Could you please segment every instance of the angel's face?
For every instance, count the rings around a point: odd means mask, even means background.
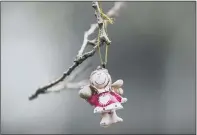
[[[109,85],[111,84],[111,76],[109,74],[107,69],[101,68],[99,69],[98,69],[92,72],[91,77],[90,75],[90,79],[91,85],[92,85],[97,88],[99,89],[104,88]]]

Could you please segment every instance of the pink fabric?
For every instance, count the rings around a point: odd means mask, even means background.
[[[107,106],[112,104],[115,103],[119,102],[120,103],[122,99],[122,97],[116,93],[114,92],[102,92],[104,93],[96,94],[92,95],[87,101],[93,106],[98,107],[107,107]],[[99,102],[99,98],[102,96],[106,96],[106,95],[110,97],[110,98],[107,102],[106,104],[101,104],[103,103]]]

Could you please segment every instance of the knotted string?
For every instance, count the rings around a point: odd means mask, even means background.
[[[101,53],[100,44],[100,30],[99,30],[97,43],[99,56],[101,64],[102,67],[105,68],[106,68],[107,63],[108,61],[107,62],[108,58],[108,54],[109,46],[110,45],[106,44],[105,55],[105,61],[103,61]],[[102,18],[106,20],[111,24],[113,24],[113,19],[109,17],[104,13],[103,14],[103,10],[102,10],[100,2],[98,2],[99,6],[99,9],[98,10],[101,15]],[[106,31],[107,33],[107,27],[106,29],[107,21],[105,25],[105,20],[103,24]]]

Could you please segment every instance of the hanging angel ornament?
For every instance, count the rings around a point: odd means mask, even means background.
[[[121,88],[123,85],[123,80],[118,80],[112,83],[112,79],[107,69],[106,68],[108,52],[108,48],[111,43],[108,37],[107,32],[107,25],[108,23],[112,24],[113,22],[112,16],[115,16],[116,12],[120,9],[120,2],[115,5],[108,13],[107,16],[102,10],[101,5],[98,1],[93,1],[92,6],[95,10],[95,15],[97,19],[97,24],[93,24],[89,30],[85,32],[84,41],[81,48],[78,53],[76,58],[73,63],[69,68],[61,77],[54,81],[44,86],[37,89],[33,95],[29,97],[29,100],[32,100],[38,97],[38,95],[43,94],[50,92],[49,88],[52,88],[62,82],[70,75],[72,71],[88,58],[93,56],[97,50],[99,54],[102,66],[98,66],[97,69],[92,72],[89,79],[89,84],[82,87],[79,92],[79,96],[93,106],[94,108],[93,112],[101,115],[101,119],[100,124],[103,127],[107,127],[114,123],[123,122],[123,120],[121,117],[117,116],[116,111],[123,108],[122,104],[126,102],[128,99],[123,97],[123,89]],[[88,36],[93,33],[98,28],[98,35],[97,39],[93,40],[88,40]],[[105,57],[104,63],[101,56],[100,48],[102,46],[106,46]],[[83,54],[85,47],[89,44],[94,46],[92,50]]]
[[[97,9],[96,15],[100,23],[99,24],[99,31],[97,43],[98,49],[98,51],[100,58],[102,66],[98,66],[96,70],[92,72],[89,79],[90,83],[90,84],[83,87],[79,92],[80,97],[84,99],[91,105],[94,107],[94,113],[100,113],[102,117],[101,116],[101,120],[100,125],[103,127],[107,127],[114,123],[121,122],[123,122],[123,119],[118,116],[117,117],[116,111],[120,109],[123,109],[122,103],[125,103],[127,100],[127,98],[122,97],[123,93],[123,89],[121,87],[123,84],[123,80],[118,80],[112,84],[112,80],[110,75],[107,69],[105,68],[107,63],[108,49],[108,48],[111,43],[111,42],[108,37],[106,31],[106,26],[104,22],[104,18],[108,18],[106,19],[111,23],[113,23],[113,20],[103,13],[102,9],[100,8],[98,3],[94,3],[94,8]],[[105,62],[103,62],[101,54],[100,47],[101,44],[106,45],[105,58]]]
[[[100,113],[102,117],[101,120],[100,125],[103,127],[107,127],[114,123],[121,122],[123,122],[123,119],[117,116],[116,111],[116,110],[123,109],[122,103],[124,103],[128,100],[120,95],[123,95],[123,90],[121,87],[123,84],[123,80],[117,80],[116,82],[112,83],[112,80],[110,75],[107,69],[103,68],[99,66],[96,70],[91,73],[90,78],[90,84],[83,87],[79,92],[79,96],[87,101],[90,105],[94,106],[94,113]]]

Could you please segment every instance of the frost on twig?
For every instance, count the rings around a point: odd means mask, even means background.
[[[57,92],[61,92],[62,90],[69,89],[79,89],[83,86],[87,85],[89,82],[89,80],[80,80],[82,81],[74,82],[66,82],[68,81],[64,82],[63,82],[48,89],[47,92],[48,93]]]
[[[95,53],[98,47],[97,44],[96,46],[97,41],[96,39],[90,40],[88,40],[88,37],[95,32],[96,29],[99,29],[100,33],[100,37],[99,37],[101,42],[100,42],[99,46],[102,46],[104,41],[106,44],[110,44],[111,42],[108,37],[106,33],[104,24],[107,24],[107,20],[103,20],[103,19],[99,11],[99,6],[98,2],[94,1],[92,4],[92,5],[95,10],[95,14],[97,19],[97,23],[91,25],[90,29],[84,33],[84,40],[80,50],[79,51],[73,63],[66,72],[64,72],[62,76],[56,80],[44,86],[37,89],[35,93],[31,96],[30,95],[29,100],[32,100],[38,97],[38,95],[52,92],[57,91],[59,91],[64,88],[78,88],[82,85],[88,82],[85,80],[75,83],[71,83],[69,80],[67,83],[63,83],[63,85],[57,85],[63,82],[73,71],[77,67],[88,58],[93,56]],[[115,2],[115,4],[113,8],[108,11],[107,15],[110,17],[114,17],[117,16],[120,9],[124,4],[122,3],[124,2]],[[93,47],[93,49],[91,51],[84,53],[84,51],[87,45],[92,45]]]

